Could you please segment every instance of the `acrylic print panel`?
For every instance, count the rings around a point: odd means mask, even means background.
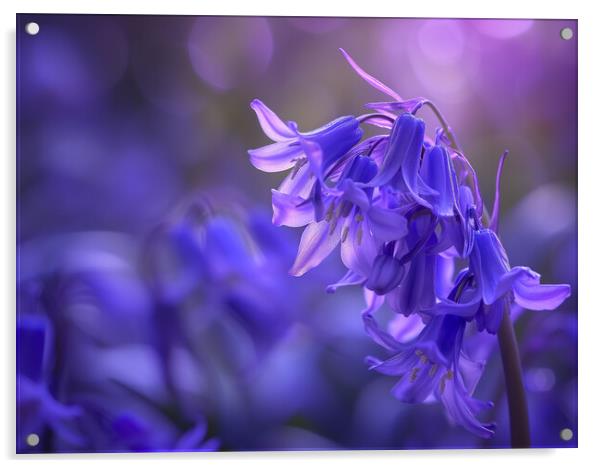
[[[576,103],[577,23],[571,20],[505,20],[36,15],[17,15],[18,225],[17,395],[16,452],[100,452],[573,447],[577,445]]]

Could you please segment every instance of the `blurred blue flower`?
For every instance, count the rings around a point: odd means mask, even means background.
[[[47,429],[51,429],[54,436],[60,440],[70,443],[80,444],[82,439],[75,425],[81,414],[81,409],[74,405],[65,404],[56,400],[50,390],[50,382],[46,380],[47,365],[51,360],[46,353],[49,348],[49,324],[42,316],[20,314],[17,323],[17,452],[24,453],[41,449],[27,445],[27,437],[31,434],[36,434],[44,445],[44,439],[48,434]]]

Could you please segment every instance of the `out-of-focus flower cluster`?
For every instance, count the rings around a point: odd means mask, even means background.
[[[294,242],[276,235],[268,217],[249,209],[226,193],[196,196],[186,201],[141,244],[122,234],[95,232],[56,236],[20,245],[19,314],[17,324],[17,448],[18,452],[189,451],[214,451],[222,447],[260,448],[250,424],[277,425],[310,402],[311,395],[290,397],[282,388],[295,384],[296,377],[273,361],[274,348],[299,363],[295,373],[305,379],[311,361],[290,345],[303,336],[303,330],[293,322],[302,304],[303,287],[294,301],[284,288],[287,263],[294,254]],[[281,411],[259,411],[267,400]],[[30,435],[37,436],[37,444],[30,441]]]
[[[504,317],[513,305],[532,310],[553,310],[570,295],[570,285],[541,284],[539,274],[525,266],[512,267],[498,235],[501,175],[507,152],[499,160],[494,206],[490,218],[482,201],[477,174],[457,144],[455,135],[436,106],[425,98],[405,99],[361,68],[343,51],[351,66],[367,82],[393,100],[365,104],[372,113],[341,117],[313,131],[301,132],[295,122],[285,122],[257,98],[251,105],[265,134],[275,143],[249,151],[250,161],[257,169],[267,172],[290,171],[278,188],[272,191],[273,223],[278,226],[305,227],[290,274],[300,276],[318,266],[340,245],[341,259],[348,271],[337,283],[327,286],[330,293],[344,286],[362,285],[367,305],[362,315],[367,334],[390,354],[383,360],[370,356],[366,360],[372,370],[399,378],[391,393],[399,400],[409,403],[441,401],[451,421],[480,437],[491,438],[496,424],[481,422],[476,416],[493,404],[472,397],[486,363],[472,359],[465,346],[466,337],[479,341],[481,332],[496,334]],[[380,325],[374,315],[385,302],[398,316],[388,330]],[[427,107],[433,111],[441,124],[430,137],[426,134],[425,122],[416,115]],[[381,129],[382,133],[363,140],[362,124],[370,124]]]

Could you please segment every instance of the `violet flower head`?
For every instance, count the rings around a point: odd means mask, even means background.
[[[484,402],[471,397],[482,370],[483,364],[470,361],[462,350],[462,343],[467,320],[460,317],[451,315],[435,317],[427,324],[417,338],[407,343],[401,343],[386,332],[380,330],[371,315],[364,313],[364,320],[367,331],[376,341],[393,354],[383,361],[370,356],[366,360],[371,369],[383,374],[401,377],[391,391],[394,397],[405,403],[420,403],[434,399],[442,403],[450,419],[476,435],[486,438],[492,437],[495,425],[490,423],[484,424],[475,417],[478,413],[493,406],[491,402]]]
[[[426,98],[404,99],[389,87],[362,69],[346,52],[341,51],[351,66],[365,82],[394,100],[365,104],[373,112],[355,117],[342,117],[313,132],[299,134],[295,123],[285,124],[257,99],[252,106],[266,135],[277,143],[249,152],[252,164],[261,170],[273,172],[292,169],[278,188],[272,190],[273,222],[277,226],[304,227],[297,256],[289,273],[299,276],[316,267],[340,244],[342,261],[349,271],[337,282],[328,286],[327,291],[332,292],[343,286],[363,286],[367,305],[363,315],[366,333],[391,354],[385,359],[367,358],[371,370],[400,378],[391,392],[404,403],[441,402],[450,420],[479,437],[493,438],[495,424],[480,422],[476,415],[492,405],[472,397],[485,364],[473,361],[464,345],[467,325],[475,322],[477,332],[498,333],[503,318],[513,304],[533,310],[554,310],[570,295],[570,285],[541,285],[540,275],[525,266],[511,267],[497,232],[499,220],[501,174],[508,152],[504,152],[499,162],[493,210],[490,222],[483,205],[477,175],[468,158],[460,149],[455,135],[435,105]],[[374,316],[385,303],[402,319],[414,324],[419,321],[425,324],[418,337],[403,341],[380,328]],[[416,115],[423,109],[431,109],[441,124],[429,139],[424,120]],[[360,124],[378,127],[383,133],[362,141]]]
[[[342,156],[361,139],[363,133],[357,120],[351,116],[340,117],[315,130],[303,133],[298,131],[297,124],[293,122],[286,124],[270,109],[260,100],[256,99],[250,104],[257,116],[264,133],[275,143],[253,150],[249,150],[250,160],[255,167],[266,172],[278,172],[289,169],[295,166],[299,167],[307,163],[308,156],[305,152],[304,143],[310,142],[319,145],[324,157],[321,169],[325,169]]]
[[[371,189],[361,187],[358,183],[364,182],[376,169],[376,165],[364,156],[357,156],[339,181],[335,190],[324,197],[327,208],[323,220],[310,224],[303,233],[297,258],[290,272],[297,276],[318,265],[341,241],[341,257],[344,264],[357,274],[365,277],[369,274],[378,246],[385,242],[393,240],[405,234],[406,227],[404,217],[399,213],[390,211],[371,200]]]
[[[511,267],[506,253],[496,233],[491,230],[480,227],[474,230],[474,245],[469,257],[469,266],[463,287],[467,290],[463,300],[453,301],[444,298],[431,310],[426,312],[437,315],[450,314],[458,315],[470,320],[475,318],[479,329],[495,334],[499,328],[504,311],[514,303],[523,308],[533,310],[554,310],[570,296],[571,288],[566,284],[541,284],[541,275],[526,266]]]

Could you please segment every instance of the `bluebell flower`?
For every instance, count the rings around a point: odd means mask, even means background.
[[[486,317],[485,321],[487,330],[495,334],[501,320],[502,306],[504,301],[512,301],[520,306],[530,310],[554,310],[570,296],[571,290],[569,284],[541,284],[541,275],[527,267],[521,266],[511,268],[505,251],[496,234],[491,229],[481,229],[475,232],[474,246],[470,259],[470,269],[474,272],[475,280],[482,298],[481,311]]]
[[[286,331],[296,310],[295,305],[288,302],[282,284],[289,279],[285,275],[288,265],[266,252],[245,219],[234,214],[236,210],[244,212],[240,204],[236,202],[227,209],[216,202],[211,212],[199,219],[189,216],[190,209],[196,205],[193,201],[152,243],[146,257],[152,259],[152,273],[158,276],[154,289],[158,296],[157,318],[159,322],[158,339],[163,340],[170,325],[178,315],[178,311],[190,303],[195,304],[199,315],[198,320],[206,327],[212,323],[232,321],[243,326],[237,333],[247,334],[245,343],[251,344],[253,351],[262,354],[272,346]],[[262,228],[254,217],[255,231]],[[175,335],[181,335],[182,331],[174,330]],[[290,245],[291,255],[295,245]],[[251,359],[248,352],[244,359]],[[161,273],[168,271],[164,278]]]
[[[541,284],[541,276],[526,266],[510,267],[507,255],[497,236],[492,230],[481,228],[474,231],[474,246],[470,255],[469,268],[461,273],[464,283],[462,287],[467,291],[460,302],[443,299],[431,310],[436,314],[455,314],[468,319],[477,318],[481,329],[486,329],[491,333],[497,333],[505,306],[514,303],[529,310],[552,310],[556,308],[570,296],[571,288],[566,284]]]
[[[408,231],[406,235],[387,245],[382,254],[373,262],[369,278],[364,286],[378,294],[385,294],[387,303],[396,312],[406,316],[432,307],[436,299],[437,277],[436,266],[438,253],[431,250],[438,244],[435,228],[437,219],[424,208],[408,213],[407,218]]]
[[[285,123],[260,100],[256,99],[250,105],[256,113],[260,124],[265,134],[276,143],[249,151],[251,163],[257,168],[266,172],[278,172],[293,168],[295,166],[299,167],[307,163],[307,156],[303,143],[307,142],[317,144],[321,150],[324,158],[321,162],[321,167],[325,169],[342,156],[361,139],[363,133],[356,118],[352,116],[341,117],[315,130],[303,133],[298,131],[297,126],[294,122]]]
[[[456,173],[449,153],[445,147],[441,145],[435,145],[430,147],[424,152],[422,164],[420,168],[419,174],[426,185],[432,189],[422,195],[424,199],[428,201],[434,214],[439,217],[453,217],[459,213],[458,199],[459,195],[459,191]]]
[[[365,313],[363,317],[367,332],[379,344],[392,353],[385,361],[370,356],[366,360],[371,369],[383,374],[401,377],[391,391],[394,397],[405,403],[419,403],[436,400],[442,403],[451,421],[458,424],[479,437],[490,438],[494,432],[495,424],[480,422],[475,415],[493,406],[491,402],[486,402],[473,398],[472,394],[481,375],[483,364],[469,360],[461,348],[466,324],[466,319],[452,315],[434,317],[414,340],[402,343],[379,327],[372,315]]]
[[[367,278],[380,244],[404,236],[406,231],[406,221],[402,214],[385,208],[371,200],[372,189],[364,186],[376,175],[377,165],[369,157],[360,155],[353,159],[333,190],[329,190],[323,197],[325,209],[323,219],[311,222],[304,230],[295,262],[290,271],[294,276],[299,276],[320,264],[340,242],[342,262],[351,270]],[[294,207],[289,206],[285,208],[292,212]],[[292,213],[285,216],[290,219]],[[282,212],[286,209],[281,207]]]
[[[383,247],[383,251],[374,259],[370,273],[365,284],[366,288],[373,291],[379,295],[384,295],[396,288],[404,277],[405,270],[404,263],[394,255],[395,242],[389,242]]]
[[[267,134],[277,142],[266,150],[274,159],[273,170],[292,169],[278,189],[272,191],[273,223],[278,226],[305,227],[291,274],[298,276],[317,266],[341,243],[341,260],[348,270],[339,281],[326,287],[329,293],[343,286],[362,286],[367,306],[363,313],[366,331],[371,338],[394,354],[385,361],[369,358],[372,368],[382,373],[403,377],[392,391],[398,399],[412,403],[440,400],[451,419],[479,437],[492,437],[494,425],[480,423],[476,415],[491,405],[471,397],[484,365],[467,359],[464,349],[466,324],[474,323],[478,331],[497,332],[505,311],[513,306],[538,310],[555,309],[571,294],[569,285],[542,285],[538,274],[526,267],[511,267],[497,233],[500,202],[500,178],[507,152],[500,157],[493,211],[488,229],[481,224],[486,217],[476,172],[457,144],[456,136],[434,104],[424,98],[406,99],[361,68],[345,51],[340,50],[359,76],[376,89],[393,99],[387,102],[372,102],[365,105],[374,112],[357,117],[356,121],[386,129],[387,133],[347,145],[338,144],[339,151],[331,150],[325,140],[299,137],[294,124],[285,124],[254,100],[253,105]],[[390,325],[401,320],[413,324],[406,331],[413,333],[425,323],[417,337],[408,339],[404,330],[394,335],[380,330],[372,315],[386,302],[397,315]],[[425,122],[415,115],[422,107],[431,109],[441,124],[433,140],[425,135]],[[335,138],[348,143],[354,139],[345,137],[343,119],[334,121],[342,128]],[[459,260],[469,263],[453,279]]]
[[[425,128],[424,121],[409,113],[405,113],[396,118],[389,138],[385,155],[379,174],[370,182],[371,186],[381,186],[389,184],[398,191],[400,195],[407,199],[408,203],[414,202],[429,207],[431,206],[420,194],[434,192],[425,184],[420,175],[420,165],[422,156]]]

